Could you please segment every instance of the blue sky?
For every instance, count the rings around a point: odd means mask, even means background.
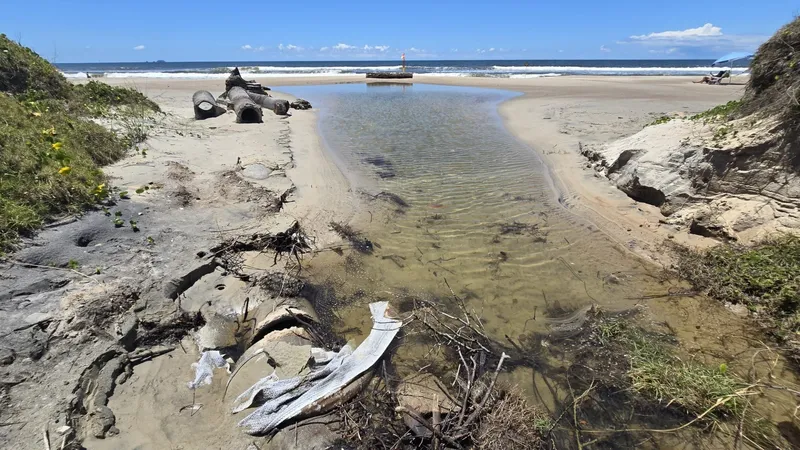
[[[6,0],[0,12],[0,31],[56,62],[107,62],[156,60],[179,61],[244,61],[397,59],[402,51],[410,59],[565,59],[712,58],[733,50],[751,51],[800,11],[797,0],[607,0],[447,1],[437,0],[406,0],[401,2],[351,1],[216,2],[201,0],[36,1]],[[246,5],[241,14],[233,7],[238,4]]]

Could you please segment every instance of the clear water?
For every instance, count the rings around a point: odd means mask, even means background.
[[[512,92],[446,86],[385,84],[375,85],[350,84],[344,85],[287,88],[290,93],[310,100],[319,107],[321,134],[359,190],[365,191],[366,211],[358,216],[353,224],[377,245],[372,255],[350,255],[349,266],[358,263],[357,275],[351,268],[338,273],[334,267],[343,258],[333,254],[316,259],[311,267],[325,267],[318,275],[336,281],[342,296],[357,292],[367,301],[404,295],[447,295],[445,281],[482,313],[486,328],[500,337],[544,329],[543,320],[533,320],[555,305],[576,309],[594,302],[613,309],[632,307],[642,295],[664,291],[653,282],[652,269],[626,253],[593,226],[571,213],[559,200],[548,173],[536,152],[508,133],[496,111],[498,103],[515,96]],[[369,200],[370,196],[385,191],[398,195],[410,206],[404,209],[382,200]]]
[[[798,380],[776,353],[766,352],[751,322],[734,315],[723,306],[702,298],[647,298],[666,293],[673,282],[664,282],[663,272],[632,255],[564,205],[537,153],[506,130],[496,110],[499,103],[517,95],[506,91],[413,84],[346,84],[285,88],[289,93],[310,100],[319,111],[321,135],[357,189],[364,193],[365,207],[351,223],[375,244],[374,252],[365,254],[345,248],[343,252],[322,252],[307,264],[311,281],[328,285],[345,304],[335,311],[337,331],[357,342],[369,333],[371,324],[366,303],[385,299],[400,307],[410,298],[438,299],[451,296],[450,287],[480,316],[489,335],[500,341],[547,330],[546,318],[558,310],[574,310],[594,304],[611,311],[643,306],[644,319],[666,326],[676,334],[684,356],[715,368],[723,362],[742,379],[765,373],[788,386],[797,386]],[[791,422],[796,400],[784,390],[769,390],[753,402],[753,410],[774,423]],[[546,397],[548,382],[537,370],[521,368],[504,375],[504,380],[515,384],[535,401],[550,407],[564,398]],[[730,437],[723,432],[717,440],[688,428],[681,434],[659,436],[655,443],[666,448],[730,448]],[[430,362],[428,351],[408,338],[392,358],[400,372],[415,371]],[[409,204],[406,208],[372,197],[381,192],[392,192]]]

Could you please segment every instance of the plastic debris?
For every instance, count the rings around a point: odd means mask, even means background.
[[[195,370],[195,379],[187,384],[189,388],[193,390],[202,385],[206,385],[211,384],[214,369],[224,367],[229,368],[229,364],[218,350],[203,352],[198,362],[191,365]]]
[[[272,390],[283,393],[265,403],[239,422],[239,426],[246,427],[249,434],[265,434],[269,433],[288,420],[302,416],[309,416],[323,412],[325,400],[335,396],[362,374],[371,368],[383,356],[402,325],[402,321],[386,317],[388,302],[377,302],[369,305],[372,314],[373,326],[369,336],[351,353],[344,349],[319,372],[327,372],[329,367],[333,369],[324,377],[318,380],[309,379],[308,375],[287,380],[258,382],[239,397],[245,399],[256,396],[251,395],[256,389],[261,395]]]

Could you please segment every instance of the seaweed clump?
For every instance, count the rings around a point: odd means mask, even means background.
[[[354,249],[358,252],[368,254],[373,252],[374,248],[373,242],[368,239],[350,225],[332,221],[329,225],[332,230],[343,239],[349,242]]]

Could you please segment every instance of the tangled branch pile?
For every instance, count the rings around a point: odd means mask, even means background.
[[[241,266],[243,258],[240,252],[270,250],[275,252],[273,263],[277,264],[278,259],[285,255],[296,259],[298,271],[301,267],[301,259],[303,255],[311,250],[312,240],[296,220],[287,230],[275,234],[267,233],[256,233],[248,237],[238,237],[227,239],[210,250],[219,258],[227,269],[235,273],[241,273]]]
[[[413,367],[413,374],[400,377],[388,373],[385,365],[382,380],[376,380],[372,387],[340,411],[344,435],[349,444],[361,449],[385,448],[444,449],[508,449],[531,450],[546,448],[543,432],[550,421],[546,414],[527,402],[522,395],[498,382],[499,374],[509,367],[512,359],[505,350],[515,353],[514,360],[522,356],[488,337],[480,318],[466,306],[462,299],[454,294],[451,301],[439,302],[416,300],[408,322],[409,333],[433,344],[432,352],[444,358],[440,362],[430,363],[438,357],[426,357],[426,367]]]

